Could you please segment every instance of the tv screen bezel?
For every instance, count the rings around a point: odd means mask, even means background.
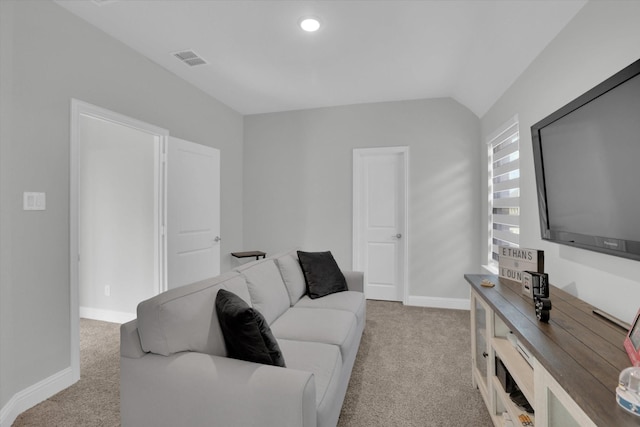
[[[542,143],[540,135],[542,129],[585,105],[634,77],[640,75],[640,60],[637,60],[609,78],[548,116],[531,126],[531,130],[539,216],[540,222],[541,238],[548,241],[631,259],[640,260],[640,241],[630,240],[562,231],[552,230],[549,225],[549,219],[547,205],[547,195],[544,171],[544,160],[542,152]]]

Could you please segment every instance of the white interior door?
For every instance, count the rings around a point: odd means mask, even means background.
[[[365,294],[367,298],[394,301],[405,301],[407,265],[406,259],[408,249],[406,240],[407,218],[406,219],[408,154],[406,146],[376,149],[362,149],[354,150],[354,270],[365,271]]]
[[[220,153],[217,149],[176,138],[170,136],[168,145],[167,172],[167,284],[170,289],[215,276],[220,274]]]

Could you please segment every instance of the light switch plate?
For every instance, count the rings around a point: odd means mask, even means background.
[[[46,210],[46,194],[42,192],[23,192],[23,210]]]

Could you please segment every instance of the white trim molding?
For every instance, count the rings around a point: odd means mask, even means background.
[[[480,266],[490,274],[498,275],[499,274],[499,270],[497,266],[489,265],[484,265]]]
[[[126,323],[136,318],[136,313],[131,313],[108,310],[80,306],[79,311],[80,318],[89,319],[121,324]]]
[[[447,298],[419,296],[409,296],[407,300],[406,305],[412,306],[447,309],[470,310],[470,299]]]
[[[75,382],[72,368],[69,367],[21,391],[15,394],[9,401],[0,411],[0,427],[10,427],[17,417],[23,412],[70,386]]]

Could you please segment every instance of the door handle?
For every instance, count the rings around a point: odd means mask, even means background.
[[[220,236],[216,236],[214,239],[214,242],[220,242],[221,240]]]
[[[396,238],[398,239],[402,238],[402,234],[400,233],[395,234],[397,235],[392,236],[392,238]]]

